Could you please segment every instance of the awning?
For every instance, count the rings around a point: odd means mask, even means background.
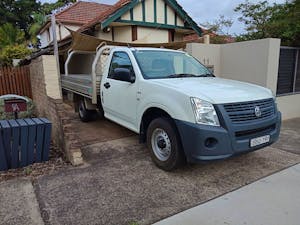
[[[88,35],[68,29],[70,32],[72,36],[73,42],[72,40],[71,48],[72,50],[85,51],[96,51],[96,49],[100,44],[104,43],[107,45],[120,46],[141,47],[150,47],[159,48],[178,49],[185,48],[187,43],[196,42],[203,42],[201,37],[197,40],[176,42],[160,43],[145,43],[131,42],[133,43],[117,42],[111,41],[97,38],[93,36]]]

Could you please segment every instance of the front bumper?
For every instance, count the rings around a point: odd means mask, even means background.
[[[255,123],[239,125],[240,126],[234,126],[231,124],[227,124],[224,126],[217,127],[186,122],[179,120],[175,120],[181,139],[181,140],[186,157],[189,162],[197,162],[205,160],[212,160],[228,158],[228,157],[239,154],[256,150],[270,145],[278,140],[281,124],[281,113],[277,111],[273,117],[266,120],[259,121]],[[270,135],[270,142],[254,147],[250,147],[250,140],[254,138],[263,136],[266,135]]]

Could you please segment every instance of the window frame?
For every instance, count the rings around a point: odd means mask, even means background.
[[[122,53],[126,54],[131,64],[132,70],[133,75],[136,77],[136,75],[134,69],[133,63],[129,55],[126,51],[114,51],[111,57],[110,64],[108,69],[108,73],[107,78],[113,80],[122,81],[117,79],[116,79],[110,76],[110,73],[114,57],[116,53]]]
[[[146,80],[164,79],[167,79],[167,77],[160,77],[154,78],[150,78],[146,76],[144,70],[143,72],[143,68],[142,68],[140,63],[136,55],[136,51],[140,51],[138,50],[133,50],[132,52],[134,56],[135,60],[138,65],[139,68],[141,72],[142,77]],[[190,58],[191,57],[197,62],[208,70],[208,72],[211,72],[205,65],[201,63],[198,59],[193,56],[189,54]],[[143,51],[155,51],[159,52],[159,50],[140,50]],[[178,52],[184,54],[187,52],[180,52],[180,51]],[[184,67],[186,67],[186,63],[184,63]],[[211,74],[215,77],[215,76],[212,72]],[[161,52],[164,52],[162,49]],[[171,50],[170,52],[172,52]],[[174,52],[176,52],[175,50]]]

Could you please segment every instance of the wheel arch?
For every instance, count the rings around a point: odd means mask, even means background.
[[[148,107],[144,112],[141,118],[140,127],[139,138],[140,136],[140,142],[143,143],[146,141],[147,131],[148,128],[150,123],[155,119],[161,117],[169,118],[170,119],[174,122],[174,120],[170,114],[166,110],[162,109],[159,107]],[[175,122],[174,124],[177,129]]]

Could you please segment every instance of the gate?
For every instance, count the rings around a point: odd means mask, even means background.
[[[28,66],[24,66],[20,67],[4,67],[0,68],[0,95],[13,94],[24,96],[31,98],[32,98],[31,84],[30,79],[30,71]]]
[[[277,91],[277,95],[291,94],[300,92],[300,48],[292,47],[281,47],[280,50],[279,68],[278,72]]]

